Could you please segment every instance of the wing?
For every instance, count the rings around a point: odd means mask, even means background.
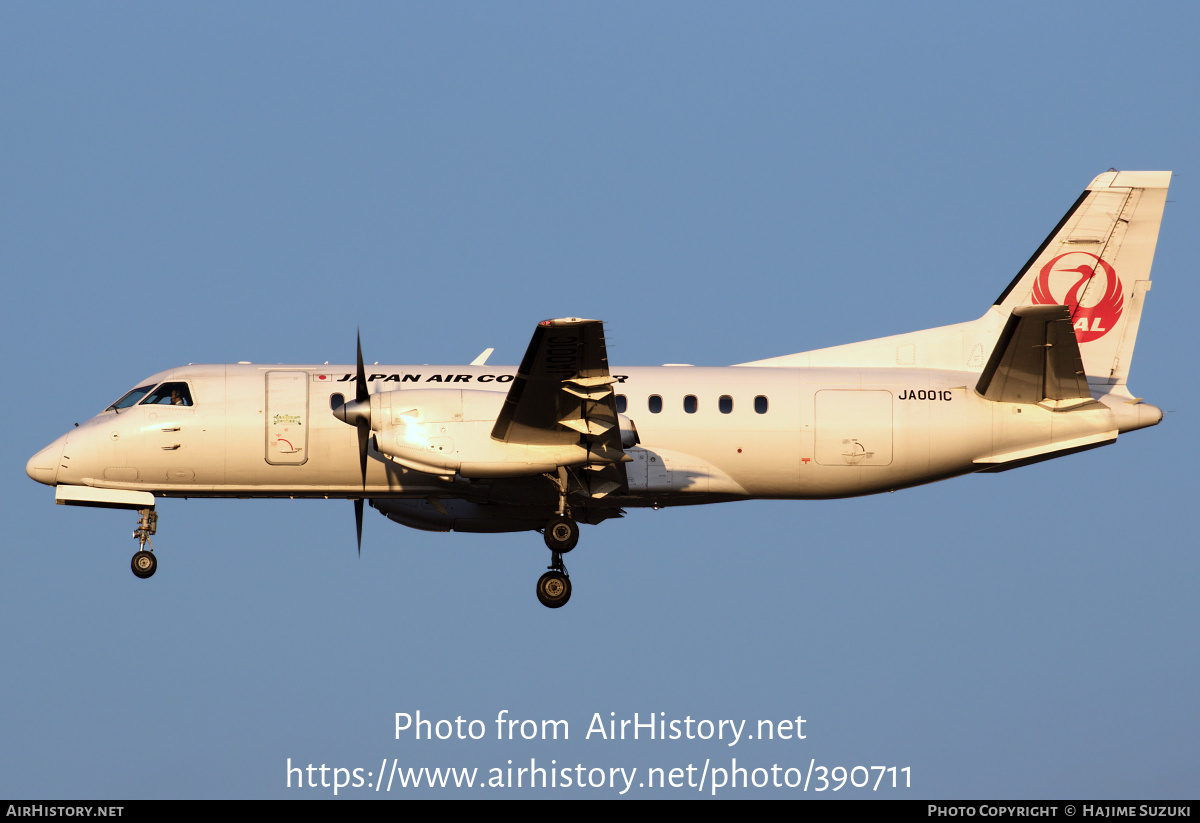
[[[558,445],[576,443],[587,446],[589,457],[585,474],[577,478],[589,497],[602,497],[627,485],[623,463],[629,460],[622,447],[619,421],[612,385],[615,381],[609,373],[602,321],[573,318],[544,320],[538,324],[492,432],[492,438],[505,442],[535,445]]]

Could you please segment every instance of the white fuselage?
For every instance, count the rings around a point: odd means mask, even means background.
[[[627,450],[628,491],[603,502],[610,506],[671,505],[751,498],[833,498],[893,490],[1037,457],[1111,442],[1118,433],[1158,422],[1158,409],[1105,396],[1088,408],[1062,413],[1036,404],[992,403],[975,393],[978,372],[887,368],[674,367],[612,368],[619,410],[635,424],[641,443]],[[69,432],[29,462],[58,469],[38,469],[37,479],[48,484],[145,491],[161,497],[453,497],[470,483],[462,478],[438,477],[405,469],[372,448],[364,488],[359,472],[355,429],[334,418],[331,407],[354,395],[353,366],[191,365],[156,374],[142,383],[185,382],[194,405],[139,405],[100,414]],[[514,366],[373,366],[367,370],[372,393],[412,389],[473,392],[461,419],[434,422],[440,448],[453,450],[468,432],[489,431],[516,371]]]

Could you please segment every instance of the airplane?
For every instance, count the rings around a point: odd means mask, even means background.
[[[490,532],[541,531],[552,558],[535,591],[545,607],[561,608],[573,592],[563,556],[577,546],[581,524],[597,525],[632,508],[690,505],[749,499],[830,499],[886,492],[976,472],[999,472],[1114,443],[1119,434],[1159,424],[1163,412],[1129,392],[1127,381],[1171,173],[1111,170],[1096,177],[982,317],[968,322],[724,367],[680,365],[610,369],[602,321],[570,317],[540,321],[518,367],[487,366],[491,348],[467,366],[365,366],[359,339],[356,366],[230,364],[184,366],[150,376],[91,419],[64,434],[27,461],[28,476],[55,489],[56,503],[138,511],[133,574],[148,579],[158,568],[152,542],[157,497],[332,498],[353,500],[360,556],[364,501],[395,523],[428,531]]]

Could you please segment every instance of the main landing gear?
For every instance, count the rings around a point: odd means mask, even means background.
[[[552,553],[552,561],[548,571],[542,575],[537,584],[537,597],[542,604],[549,608],[558,608],[566,604],[570,598],[572,589],[569,577],[561,556],[575,547],[579,538],[579,526],[573,519],[565,515],[557,515],[548,522],[543,532],[545,543]]]
[[[143,579],[153,576],[157,568],[157,562],[149,537],[156,533],[157,514],[152,508],[138,509],[140,518],[137,529],[133,532],[133,537],[139,541],[140,549],[133,556],[131,563],[132,572],[136,576]]]
[[[560,608],[569,601],[572,589],[569,577],[561,556],[570,551],[577,545],[579,538],[579,526],[571,515],[567,504],[568,476],[566,467],[560,467],[555,475],[545,474],[555,486],[558,496],[557,514],[547,522],[543,530],[545,544],[552,551],[552,560],[547,572],[539,578],[536,591],[539,601],[548,608]]]

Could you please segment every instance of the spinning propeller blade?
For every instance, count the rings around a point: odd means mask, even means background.
[[[357,343],[356,403],[360,405],[360,409],[357,416],[356,422],[362,483],[365,490],[368,445],[371,427],[368,384],[366,379],[361,346],[361,335],[357,334]]]
[[[361,545],[364,502],[362,498],[356,498],[354,502],[359,557],[361,558]]]
[[[361,347],[361,333],[357,337],[357,364],[355,384],[355,399],[343,403],[333,410],[334,416],[346,423],[356,426],[361,479],[364,492],[366,487],[367,463],[371,424],[370,396]],[[361,557],[361,545],[363,510],[363,497],[354,499],[356,524],[359,552]]]
[[[367,404],[365,414],[360,411],[356,421],[361,479],[364,492],[366,482],[367,454],[371,425],[369,403],[369,391],[365,373],[361,344],[361,333],[356,331],[357,362],[356,383],[356,403]],[[362,497],[354,500],[359,558],[361,555],[361,545],[363,512],[364,508]]]

